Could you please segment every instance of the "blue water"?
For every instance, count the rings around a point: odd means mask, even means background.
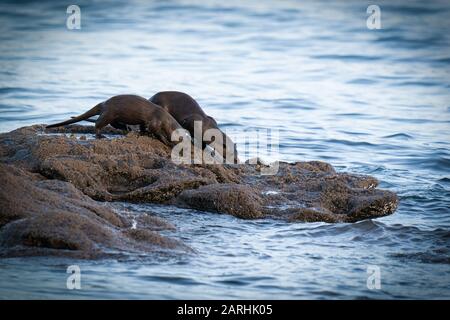
[[[108,97],[123,93],[133,93],[148,97],[161,90],[177,90],[189,93],[225,128],[234,130],[238,139],[246,130],[258,128],[278,129],[280,133],[279,158],[285,160],[323,160],[331,163],[339,170],[373,175],[381,181],[381,187],[398,193],[401,202],[395,215],[353,224],[291,223],[268,220],[243,221],[230,216],[152,205],[133,206],[134,210],[145,211],[167,219],[176,225],[177,230],[166,235],[182,240],[194,249],[194,253],[142,257],[119,260],[79,261],[49,258],[4,259],[0,261],[0,298],[302,298],[450,298],[450,18],[450,3],[446,1],[376,1],[381,9],[382,30],[369,30],[366,26],[367,1],[176,1],[127,1],[123,4],[107,1],[76,1],[81,9],[81,30],[67,30],[66,25],[66,5],[60,2],[1,2],[0,10],[0,133],[26,125],[54,122],[82,112]],[[82,272],[82,290],[66,290],[66,267],[72,264],[80,265]],[[379,266],[381,273],[381,290],[369,290],[366,285],[367,266]]]

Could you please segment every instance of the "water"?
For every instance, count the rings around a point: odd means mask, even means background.
[[[373,175],[381,181],[381,187],[399,193],[400,203],[397,213],[388,217],[351,224],[291,223],[268,220],[243,221],[230,216],[152,205],[138,206],[135,210],[147,210],[174,223],[178,231],[167,234],[181,239],[195,250],[193,254],[143,257],[122,260],[78,261],[48,258],[5,259],[0,261],[0,298],[11,298],[377,298],[450,298],[450,18],[450,4],[445,1],[378,1],[382,12],[382,30],[367,30],[366,25],[366,1],[336,1],[332,3],[313,1],[179,1],[128,1],[121,5],[106,1],[80,1],[82,30],[66,30],[66,6],[58,2],[18,3],[14,1],[0,3],[0,131],[5,132],[25,125],[54,122],[82,112],[108,97],[123,93],[133,93],[148,97],[159,91],[173,89],[190,93],[223,128],[234,129],[238,137],[247,129],[270,128],[280,130],[280,160],[323,160],[331,163],[339,170]],[[66,290],[66,267],[78,263],[82,271],[82,291]],[[381,267],[381,290],[369,290],[366,285],[367,265]]]

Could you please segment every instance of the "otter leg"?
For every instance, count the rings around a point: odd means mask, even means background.
[[[126,131],[129,131],[127,125],[118,121],[112,121],[110,124],[113,128]]]
[[[166,145],[169,146],[173,146],[173,142],[169,141],[165,135],[164,133],[158,133],[157,135],[158,139]]]
[[[108,117],[107,113],[102,113],[104,114],[101,114],[95,123],[96,134],[96,138],[101,139],[101,138],[105,138],[105,136],[101,135],[100,130],[102,129],[112,122],[110,118],[111,117]]]
[[[167,129],[165,128],[160,120],[153,120],[149,122],[143,125],[142,124],[143,128],[146,128],[146,133],[152,135],[163,143],[168,146],[172,146],[173,144],[170,140],[170,135],[167,135]]]

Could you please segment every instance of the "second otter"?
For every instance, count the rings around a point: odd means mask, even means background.
[[[231,154],[235,163],[239,163],[236,146],[232,140],[223,132],[219,128],[216,121],[205,113],[198,103],[192,97],[185,93],[176,91],[164,91],[156,94],[148,100],[160,106],[170,113],[180,124],[184,128],[188,130],[192,137],[194,137],[194,130],[195,122],[198,121],[202,123],[202,138],[207,129],[215,129],[219,131],[222,136],[223,148],[223,152],[222,156],[226,158],[228,154]],[[208,143],[202,141],[203,147],[204,149]],[[228,149],[231,145],[231,150]]]

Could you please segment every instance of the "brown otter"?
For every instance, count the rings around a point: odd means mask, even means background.
[[[159,92],[150,98],[149,101],[160,106],[171,114],[180,124],[184,128],[188,130],[192,137],[194,137],[194,125],[195,121],[201,121],[202,125],[202,137],[207,129],[216,129],[221,133],[223,140],[223,157],[225,158],[229,151],[233,152],[233,156],[234,162],[238,163],[239,161],[237,154],[236,146],[228,136],[219,129],[215,119],[207,115],[193,98],[186,93],[174,91],[162,91],[164,92]],[[227,150],[227,145],[232,146],[232,150]],[[208,143],[203,142],[203,147],[204,149]]]
[[[150,132],[167,145],[175,145],[171,140],[171,135],[174,130],[182,128],[178,122],[165,110],[142,97],[134,95],[118,95],[98,104],[88,111],[81,115],[66,121],[46,126],[51,128],[70,124],[89,119],[91,116],[99,115],[98,119],[95,121],[96,135],[99,139],[101,137],[100,130],[109,124],[117,128],[129,125],[139,125],[141,132]]]

